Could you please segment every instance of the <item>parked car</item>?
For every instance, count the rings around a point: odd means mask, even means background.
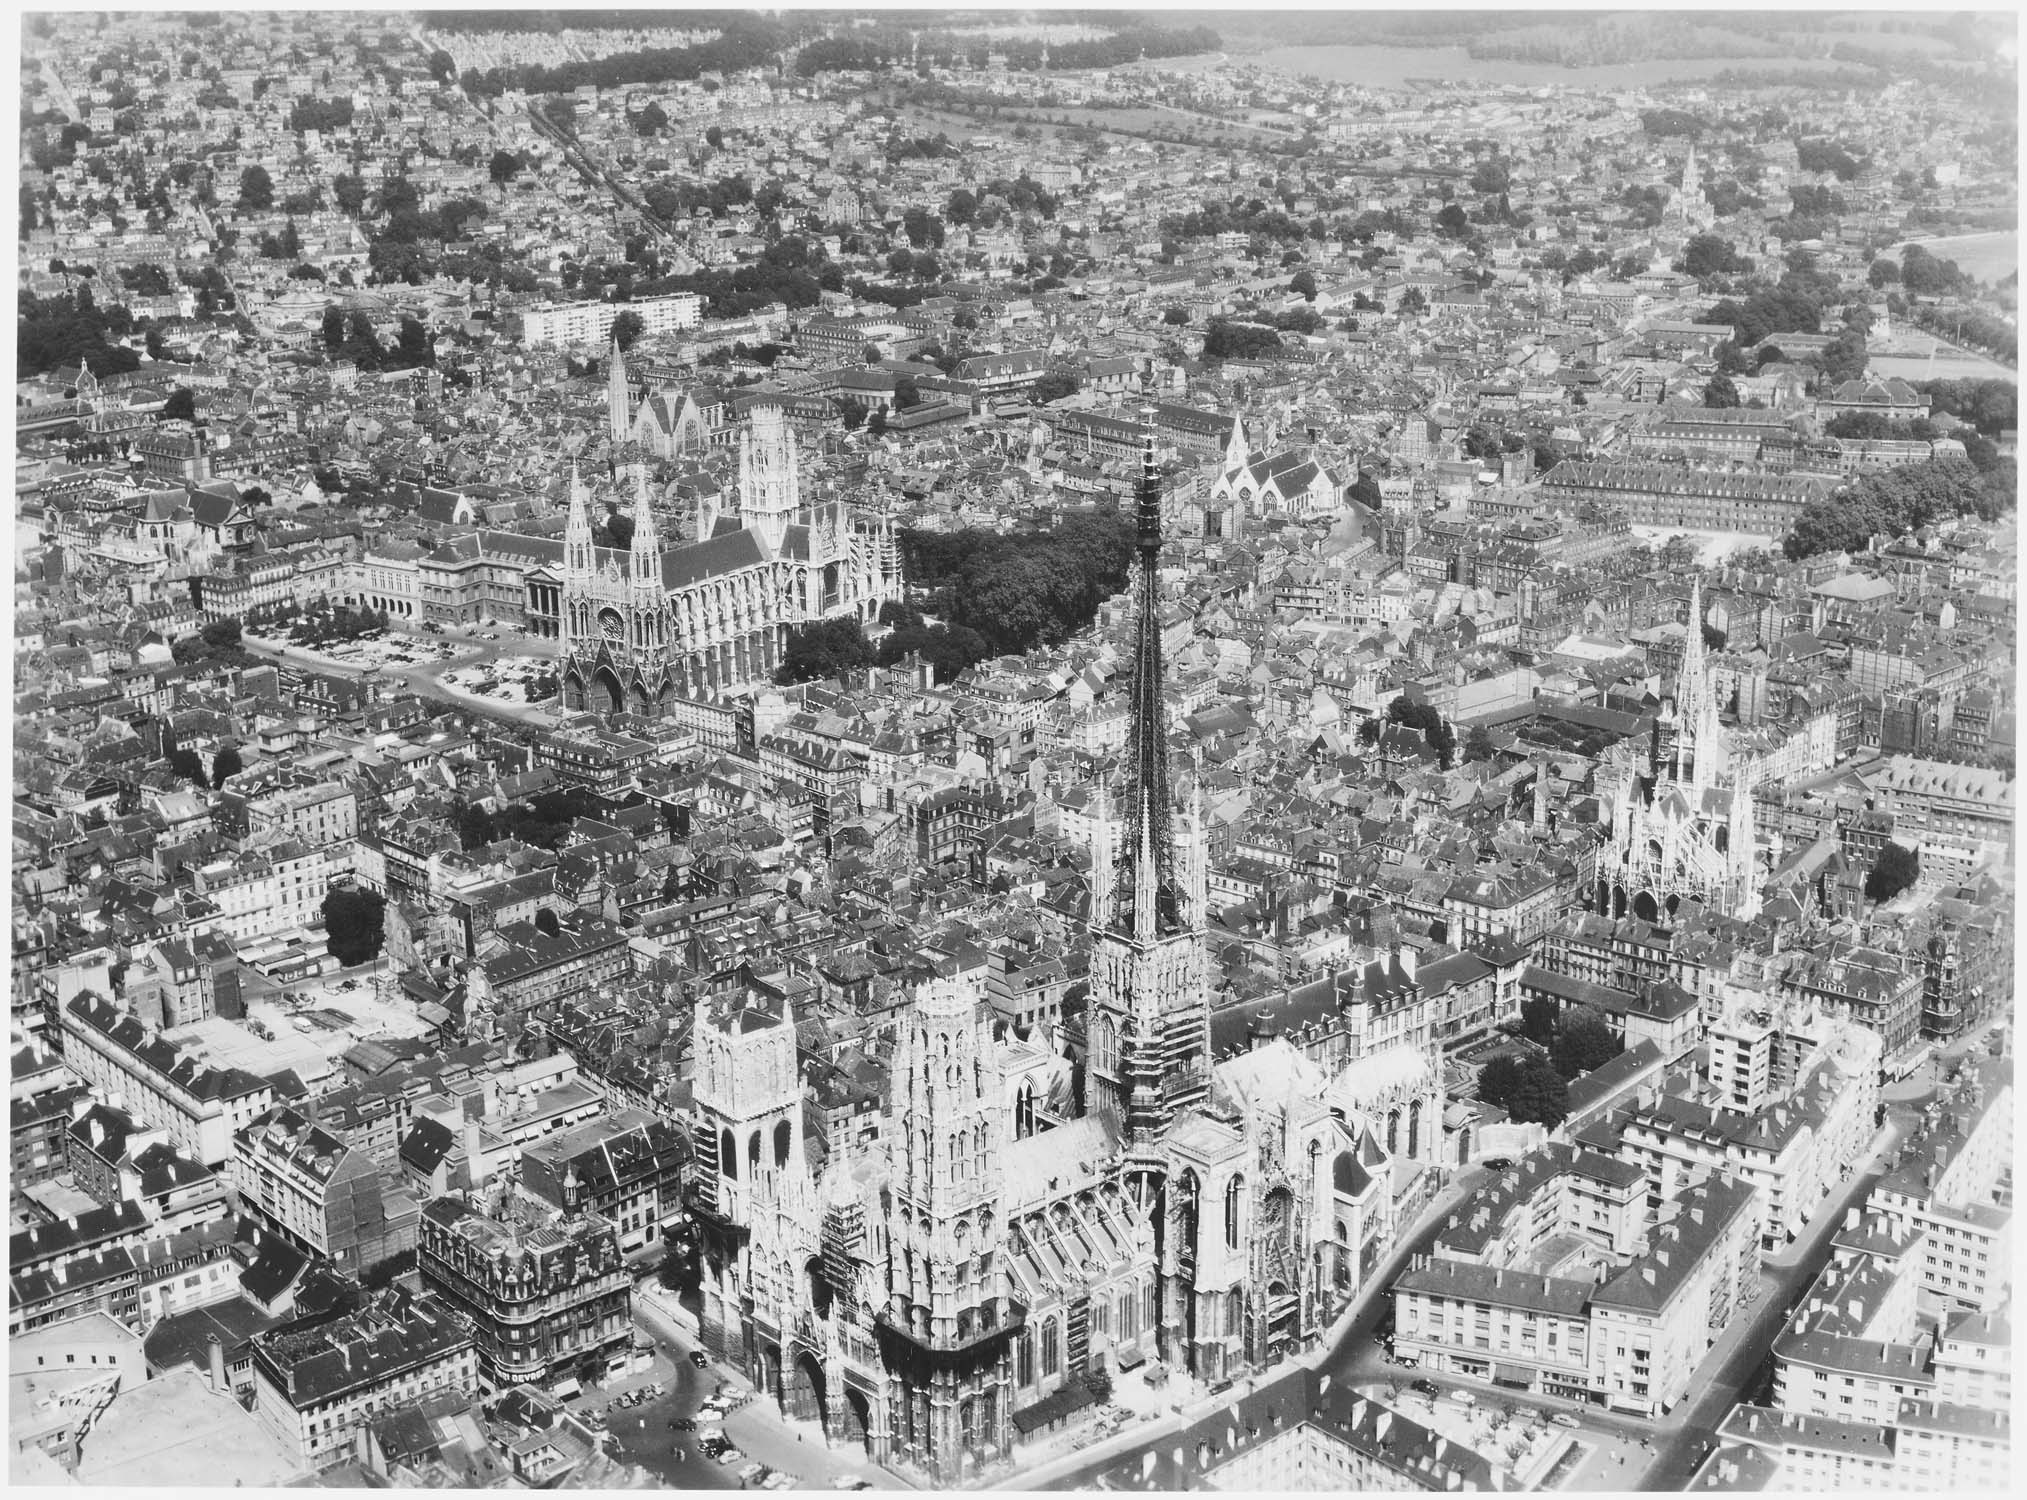
[[[1558,1412],[1551,1415],[1550,1421],[1557,1425],[1568,1428],[1575,1428],[1581,1425],[1580,1420],[1571,1413],[1563,1412]]]
[[[692,1350],[689,1355],[690,1361],[695,1368],[702,1369],[708,1366],[708,1358],[702,1350]]]
[[[767,1471],[764,1465],[757,1462],[749,1462],[740,1468],[737,1475],[742,1484],[747,1484],[764,1477]]]
[[[803,1487],[797,1476],[777,1471],[766,1475],[759,1488],[770,1490],[783,1490]]]
[[[727,1447],[718,1454],[716,1461],[721,1467],[727,1467],[744,1461],[746,1456],[735,1447]]]
[[[1410,1390],[1432,1397],[1440,1394],[1439,1389],[1433,1381],[1425,1378],[1419,1378],[1410,1383]]]
[[[1488,1169],[1496,1171],[1505,1171],[1511,1169],[1514,1164],[1513,1159],[1504,1156],[1485,1159],[1481,1164]]]
[[[1458,1389],[1450,1393],[1451,1399],[1461,1405],[1468,1407],[1475,1406],[1477,1397],[1471,1392],[1466,1390]]]
[[[675,1418],[670,1423],[671,1430],[682,1432],[691,1432],[696,1430],[698,1424],[693,1418]]]
[[[722,1427],[711,1427],[703,1430],[699,1440],[702,1445],[714,1445],[723,1444],[726,1440],[726,1436]]]

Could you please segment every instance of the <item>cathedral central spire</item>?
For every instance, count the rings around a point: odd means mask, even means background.
[[[1134,936],[1147,940],[1181,930],[1182,916],[1173,833],[1173,800],[1168,754],[1158,559],[1162,547],[1160,481],[1151,426],[1144,439],[1136,513],[1138,615],[1129,723],[1130,750],[1127,854],[1134,872],[1131,914],[1122,912]]]

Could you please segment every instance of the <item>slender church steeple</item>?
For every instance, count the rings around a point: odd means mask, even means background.
[[[608,408],[609,436],[616,466],[620,450],[630,439],[632,422],[629,385],[623,352],[616,338],[611,343],[608,380]]]

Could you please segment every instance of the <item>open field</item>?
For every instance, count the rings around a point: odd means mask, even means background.
[[[1988,232],[1915,241],[1929,254],[1939,260],[1952,261],[1967,275],[1991,285],[1996,285],[2019,268],[2019,235],[2013,231]],[[1894,245],[1884,253],[1897,262],[1900,258],[1904,245]]]

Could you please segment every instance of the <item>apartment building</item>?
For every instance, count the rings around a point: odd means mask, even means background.
[[[606,346],[611,340],[613,325],[620,311],[632,311],[641,319],[643,335],[653,337],[698,327],[702,321],[702,299],[697,293],[672,293],[624,302],[592,301],[531,306],[520,311],[523,345],[530,347]]]
[[[615,1226],[622,1251],[630,1254],[659,1244],[664,1223],[680,1208],[682,1171],[690,1153],[685,1138],[660,1118],[639,1110],[619,1109],[600,1119],[564,1130],[523,1146],[521,1171],[524,1190],[561,1213],[589,1213]]]
[[[299,934],[322,922],[322,905],[334,876],[351,873],[350,843],[312,843],[286,836],[270,846],[202,866],[191,872],[191,890],[216,907],[216,914],[200,919],[199,930],[217,931],[236,940],[272,934]]]
[[[625,1348],[633,1330],[629,1314],[630,1280],[613,1224],[595,1214],[558,1211],[538,1200],[503,1194],[485,1210],[462,1196],[439,1198],[423,1211],[418,1238],[418,1265],[424,1286],[465,1321],[475,1343],[480,1378],[493,1391],[523,1383],[542,1386],[602,1370],[607,1358]]]
[[[60,1012],[65,1060],[81,1080],[105,1097],[120,1096],[129,1112],[143,1125],[163,1130],[180,1153],[208,1167],[220,1167],[234,1158],[234,1137],[274,1103],[271,1084],[239,1069],[211,1067],[157,1036],[97,994],[86,993],[73,998]]]
[[[1757,1291],[1759,1191],[1752,1183],[1719,1176],[1700,1183],[1674,1203],[1674,1216],[1655,1231],[1645,1252],[1597,1289],[1590,1298],[1591,1373],[1598,1398],[1610,1409],[1656,1418],[1681,1402],[1705,1353]]]
[[[1897,1229],[1918,1231],[1923,1237],[1922,1287],[1954,1307],[1975,1310],[1996,1307],[2004,1300],[2011,1276],[2011,1062],[2005,1058],[1972,1059],[1944,1097],[1929,1106],[1918,1135],[1904,1145],[1869,1197],[1867,1206]]]
[[[254,1337],[255,1419],[270,1431],[296,1464],[318,1471],[352,1456],[359,1430],[380,1414],[436,1395],[474,1391],[478,1378],[474,1343],[458,1318],[439,1300],[396,1286],[380,1294],[357,1312],[325,1322],[289,1324]]]
[[[414,1247],[419,1209],[397,1175],[386,1171],[367,1154],[311,1121],[292,1106],[279,1106],[238,1135],[233,1163],[233,1183],[245,1208],[288,1239],[328,1259],[339,1269],[355,1277],[387,1258]]]

